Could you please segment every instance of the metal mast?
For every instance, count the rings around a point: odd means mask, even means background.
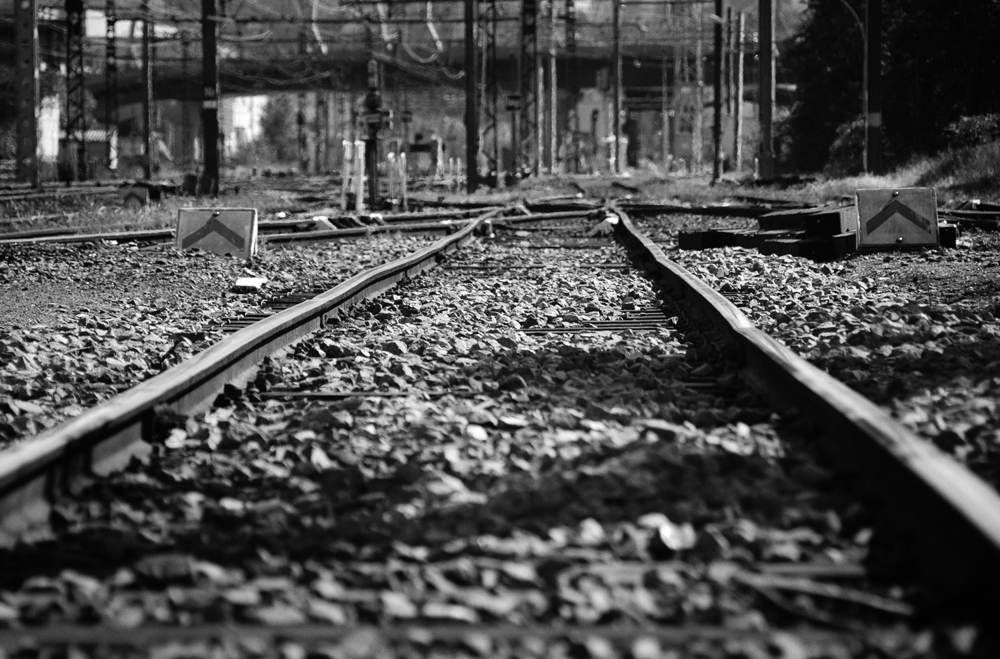
[[[721,19],[723,12],[723,0],[715,0],[715,15],[717,19],[714,23],[713,102],[713,124],[712,129],[713,167],[712,180],[713,184],[721,178],[722,168],[722,117],[723,83],[723,27]]]
[[[538,56],[537,23],[539,11],[538,0],[522,0],[520,54],[518,64],[518,76],[520,83],[521,106],[520,111],[520,143],[518,168],[521,175],[538,174],[537,134],[539,127],[537,118],[538,98],[537,90],[538,82]]]
[[[218,70],[218,52],[217,48],[218,26],[218,13],[217,0],[202,0],[202,48],[203,68],[202,125],[203,129],[204,165],[199,193],[217,195],[219,188],[220,162],[220,138],[219,115],[220,89]]]
[[[38,171],[37,138],[38,118],[37,113],[39,93],[38,84],[38,58],[37,13],[36,0],[19,0],[14,2],[15,54],[17,130],[16,176],[18,182],[26,182],[37,188],[39,184]]]
[[[482,75],[481,79],[482,97],[480,107],[481,121],[480,125],[481,137],[480,150],[484,157],[486,168],[486,181],[491,187],[495,187],[500,178],[499,113],[499,87],[497,76],[496,42],[497,38],[497,0],[487,0],[480,3],[479,27],[482,44]]]
[[[105,79],[105,121],[107,134],[108,152],[107,167],[112,170],[117,168],[118,154],[118,141],[111,141],[111,131],[117,132],[119,122],[118,103],[118,73],[116,28],[117,16],[115,0],[106,0],[105,10],[106,20]]]
[[[476,32],[478,13],[477,0],[465,0],[464,13],[465,41],[464,45],[465,57],[465,97],[466,157],[467,193],[474,193],[478,185],[479,126],[478,89],[478,45],[476,41]]]
[[[154,120],[153,114],[152,53],[151,49],[152,29],[149,2],[144,0],[140,4],[142,13],[144,17],[142,35],[142,74],[143,94],[142,101],[143,123],[143,162],[144,176],[147,180],[152,178],[153,168],[153,141],[152,136]]]
[[[775,161],[773,147],[773,111],[775,91],[775,71],[773,35],[774,31],[774,9],[773,0],[759,0],[759,37],[758,41],[759,51],[759,99],[761,134],[761,141],[759,151],[759,177],[765,180],[773,179],[775,175]]]
[[[181,63],[182,85],[181,114],[182,119],[181,134],[182,144],[180,154],[181,164],[187,170],[191,167],[192,158],[192,147],[193,136],[191,116],[191,104],[193,95],[191,91],[191,70],[190,35],[186,32],[181,32],[182,59]]]
[[[613,164],[611,173],[614,175],[622,172],[621,159],[622,90],[622,65],[620,31],[621,27],[620,0],[613,0],[613,105],[611,121],[612,135],[612,156]]]
[[[67,114],[66,125],[67,151],[75,154],[75,167],[71,168],[67,182],[75,179],[84,181],[87,177],[85,95],[84,48],[83,44],[84,28],[84,9],[83,0],[65,0],[67,38],[66,43],[67,60],[66,67],[67,99]]]
[[[883,170],[882,125],[882,87],[881,83],[882,45],[882,0],[867,0],[867,41],[866,45],[867,57],[867,124],[866,128],[868,149],[868,170],[879,175]]]

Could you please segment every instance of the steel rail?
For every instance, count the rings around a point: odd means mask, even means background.
[[[569,211],[560,211],[548,213],[535,213],[524,215],[503,216],[493,222],[499,228],[545,228],[553,224],[557,225],[564,222],[571,222],[592,219],[606,211],[602,207]]]
[[[495,208],[484,208],[468,209],[452,211],[443,211],[428,213],[407,213],[385,214],[366,213],[359,215],[359,218],[370,221],[375,221],[380,220],[386,223],[432,222],[447,219],[466,218],[486,212]],[[501,206],[495,206],[496,210],[502,208]]]
[[[764,214],[772,212],[777,209],[763,206],[758,206],[743,204],[719,204],[696,206],[686,206],[678,204],[672,204],[637,202],[622,202],[617,205],[626,212],[637,216],[687,214],[721,217],[733,217],[756,218]],[[781,211],[789,207],[782,205]]]
[[[62,233],[55,235],[37,235],[38,232],[26,232],[27,236],[19,233],[9,234],[0,234],[0,244],[54,244],[85,243],[107,241],[129,242],[134,241],[162,241],[174,239],[174,229],[157,229],[144,231],[128,231],[101,233]]]
[[[466,219],[434,222],[416,222],[381,225],[373,225],[344,229],[294,231],[269,233],[269,229],[285,229],[295,226],[311,224],[314,220],[305,219],[293,221],[263,222],[258,224],[261,243],[314,242],[336,240],[351,240],[379,233],[405,233],[409,235],[445,235],[453,233],[470,221]],[[0,244],[62,244],[110,241],[124,242],[137,241],[149,242],[174,241],[175,229],[164,229],[99,233],[71,233],[71,229],[61,230],[48,234],[41,231],[5,234],[0,234]]]
[[[24,192],[16,192],[8,194],[0,194],[0,204],[11,202],[44,199],[54,199],[66,197],[85,196],[97,196],[115,194],[119,191],[119,187],[60,187],[47,189],[40,191],[32,190]]]
[[[475,232],[496,210],[475,219],[453,234],[407,256],[360,273],[320,295],[235,332],[189,360],[126,391],[55,428],[0,454],[0,546],[8,545],[47,521],[53,496],[72,491],[77,484],[92,475],[102,475],[123,467],[133,456],[147,454],[156,409],[164,406],[181,413],[191,413],[206,404],[226,383],[236,381],[253,370],[260,361],[319,328],[340,312],[436,265],[441,258],[473,240]]]
[[[456,221],[427,222],[423,223],[417,222],[368,226],[348,229],[324,230],[284,233],[268,234],[261,236],[262,243],[273,244],[295,242],[315,242],[335,240],[350,240],[369,235],[400,232],[409,235],[446,235],[457,231],[470,222],[470,220],[454,220]]]
[[[515,643],[525,639],[548,641],[573,640],[580,642],[590,638],[600,638],[616,644],[628,643],[638,638],[655,639],[667,647],[685,646],[693,641],[718,642],[750,641],[766,644],[781,632],[773,630],[743,630],[710,625],[662,626],[597,625],[591,626],[533,626],[446,623],[402,624],[387,626],[312,624],[282,626],[210,624],[186,626],[152,626],[130,629],[105,626],[60,625],[35,628],[0,630],[0,648],[12,650],[22,647],[57,646],[67,645],[88,646],[94,645],[121,648],[145,648],[175,642],[221,641],[263,643],[271,644],[291,642],[307,645],[334,643],[358,634],[368,634],[387,642],[419,642],[423,639],[432,639],[437,642],[459,642],[472,636],[485,637],[495,641]],[[851,631],[795,630],[794,637],[806,648],[824,648],[834,643],[862,646],[865,634]]]
[[[906,537],[913,540],[923,582],[934,588],[942,605],[983,614],[997,611],[1000,588],[1000,494],[959,463],[894,420],[887,412],[756,328],[737,307],[684,268],[668,259],[657,245],[637,230],[623,210],[616,209],[621,221],[615,226],[618,237],[637,255],[651,275],[660,279],[680,300],[713,327],[724,348],[741,363],[748,383],[785,407],[792,403],[804,419],[823,432],[821,440],[831,459],[857,478],[867,494],[879,501]]]

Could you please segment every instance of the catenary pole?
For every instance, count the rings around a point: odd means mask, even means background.
[[[199,193],[204,194],[217,195],[219,188],[220,166],[220,154],[219,143],[220,139],[219,116],[220,88],[218,72],[218,52],[217,47],[218,25],[218,0],[202,0],[202,17],[203,95],[202,106],[203,152],[204,165]]]
[[[867,111],[868,163],[870,171],[876,174],[883,173],[882,128],[881,58],[882,42],[881,32],[882,12],[882,0],[867,0]]]
[[[775,159],[773,149],[773,113],[775,82],[774,77],[774,9],[773,0],[759,0],[758,31],[759,63],[759,86],[758,97],[761,131],[761,140],[759,150],[759,177],[765,180],[773,179],[775,175]]]
[[[479,109],[478,104],[479,92],[476,30],[478,13],[477,0],[464,0],[465,32],[465,117],[466,139],[466,188],[468,193],[473,194],[478,187],[479,169],[478,161],[479,151]]]
[[[714,46],[713,97],[713,171],[712,180],[714,184],[721,178],[722,160],[722,100],[723,88],[722,84],[723,68],[723,0],[715,0],[714,33]]]

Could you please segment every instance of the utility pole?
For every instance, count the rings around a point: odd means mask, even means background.
[[[542,174],[545,148],[545,108],[546,104],[545,83],[545,60],[539,53],[536,57],[535,94],[536,103],[535,108],[535,142],[534,149],[536,154],[535,175]],[[543,12],[540,4],[539,13]]]
[[[712,180],[713,184],[721,178],[722,168],[722,129],[723,59],[724,55],[723,48],[723,27],[722,23],[723,7],[723,0],[715,0],[714,41],[715,59],[714,63],[713,98],[713,171]]]
[[[72,179],[86,180],[87,174],[85,90],[85,74],[83,52],[84,22],[84,7],[83,0],[66,0],[65,6],[66,18],[66,63],[67,107],[66,130],[66,138],[67,152],[71,147],[75,152],[75,176],[71,175],[67,180],[67,185]]]
[[[202,113],[204,164],[199,194],[217,195],[219,190],[220,168],[220,139],[219,118],[220,88],[218,72],[218,51],[217,47],[218,27],[218,0],[202,0],[202,28],[203,90]]]
[[[612,154],[614,163],[611,174],[616,175],[622,171],[620,142],[621,142],[622,90],[622,64],[620,36],[621,26],[620,5],[622,0],[612,0],[613,15],[613,106],[611,122],[613,134]]]
[[[518,78],[520,82],[521,107],[519,113],[519,132],[518,175],[537,174],[541,155],[538,151],[538,138],[537,134],[541,127],[537,117],[538,104],[543,101],[538,93],[538,55],[537,20],[539,11],[538,0],[521,0],[521,34]]]
[[[558,172],[558,99],[556,21],[557,15],[555,0],[550,0],[549,62],[549,83],[550,87],[549,114],[549,150],[550,154],[549,165],[550,172],[554,174]]]
[[[192,95],[190,88],[191,69],[190,38],[188,32],[184,31],[181,34],[181,71],[182,81],[181,112],[181,140],[182,144],[180,154],[181,165],[185,171],[190,171],[192,160],[192,140],[190,103]]]
[[[296,97],[296,124],[297,152],[300,174],[308,174],[308,146],[306,134],[306,92],[300,88]],[[303,62],[306,58],[306,29],[304,26],[300,28],[298,36],[298,53]],[[350,139],[350,135],[346,138]]]
[[[152,178],[153,152],[152,132],[154,119],[153,114],[153,95],[151,49],[151,33],[152,29],[149,2],[145,0],[141,0],[140,7],[143,17],[142,39],[141,46],[142,84],[143,89],[142,104],[143,119],[142,123],[143,157],[143,177],[148,180]]]
[[[368,60],[368,90],[365,101],[367,114],[366,121],[368,132],[365,144],[365,161],[369,186],[368,191],[368,200],[369,210],[373,211],[377,209],[378,195],[378,133],[382,125],[381,98],[381,78],[380,63],[376,60]]]
[[[577,172],[580,158],[576,133],[579,129],[580,120],[576,106],[578,97],[575,72],[576,40],[576,13],[575,0],[565,0],[565,45],[566,61],[564,86],[567,90],[569,99],[568,125],[567,129],[569,138],[566,144],[566,150],[564,167],[567,172]]]
[[[16,132],[17,144],[15,174],[18,182],[28,183],[33,187],[39,186],[38,167],[37,139],[39,95],[37,9],[36,0],[17,0],[13,3],[14,9],[15,70],[16,87],[15,94],[17,128]]]
[[[773,108],[775,95],[774,62],[774,11],[773,0],[759,0],[759,40],[758,38],[760,79],[758,96],[761,130],[761,142],[759,152],[759,175],[761,179],[769,180],[774,178],[776,169],[773,148]]]
[[[499,95],[499,86],[497,78],[497,0],[485,0],[480,6],[479,28],[482,44],[481,76],[480,83],[482,91],[480,102],[481,122],[480,121],[481,139],[480,147],[484,157],[487,178],[485,182],[491,187],[495,187],[499,184],[502,167],[501,151],[499,142],[500,124]]]
[[[736,31],[735,91],[734,98],[734,111],[733,115],[734,127],[734,167],[736,172],[740,173],[742,169],[743,149],[743,107],[744,85],[744,66],[745,52],[744,45],[745,23],[745,13],[741,11],[738,15]]]
[[[661,121],[662,125],[661,144],[661,159],[666,173],[670,154],[670,140],[671,128],[670,124],[669,103],[670,97],[668,89],[668,66],[666,57],[661,57]]]
[[[106,22],[105,73],[105,120],[107,135],[108,150],[107,165],[110,171],[117,169],[119,136],[117,135],[118,123],[118,76],[117,53],[117,37],[116,32],[117,16],[115,0],[106,0],[105,9]],[[117,140],[112,141],[111,136],[113,130]]]
[[[733,113],[734,81],[734,59],[735,59],[733,11],[732,7],[727,7],[726,11],[724,45],[725,55],[723,59],[724,64],[723,83],[725,87],[725,106],[724,111],[726,116],[732,117]]]
[[[695,109],[692,139],[692,170],[701,174],[704,164],[704,120],[705,98],[705,60],[704,56],[705,46],[703,35],[704,13],[699,11],[697,18],[697,38],[695,43],[694,72],[695,87],[694,92]]]
[[[466,170],[467,177],[466,188],[469,194],[474,193],[478,187],[479,171],[479,109],[478,105],[479,77],[477,39],[477,23],[478,11],[477,0],[464,0],[465,84]]]
[[[882,0],[867,0],[867,112],[868,169],[876,174],[883,173],[882,132],[881,65],[882,37],[881,33],[882,11]]]
[[[327,110],[327,102],[325,91],[321,89],[314,92],[314,133],[316,137],[314,145],[314,150],[313,169],[314,173],[319,174],[323,173],[325,156],[327,145],[326,140],[328,119]]]

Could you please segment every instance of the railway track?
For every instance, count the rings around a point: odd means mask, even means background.
[[[348,228],[330,229],[321,228],[316,222],[308,219],[262,221],[258,227],[263,243],[285,244],[316,241],[351,240],[376,234],[401,233],[412,235],[446,235],[455,231],[469,220],[463,217],[452,218],[447,214],[441,218],[429,213],[427,217],[419,220],[411,216],[402,221],[398,217],[389,216],[373,221],[366,217],[367,224],[357,220],[357,225]],[[45,229],[5,234],[0,234],[0,244],[58,244],[89,243],[106,241],[127,242],[170,242],[176,239],[174,229],[131,230],[109,231],[93,233],[66,228],[62,229]]]
[[[88,646],[159,648],[182,639],[197,654],[216,642],[250,654],[266,645],[352,656],[740,656],[863,656],[873,648],[903,657],[943,624],[980,622],[996,591],[1000,500],[990,488],[890,420],[884,413],[757,331],[733,304],[674,264],[622,214],[586,209],[545,215],[480,216],[431,246],[244,327],[198,356],[0,458],[0,512],[8,549],[0,604],[42,626],[0,633],[6,648]],[[990,638],[961,627],[947,642],[988,655]],[[845,465],[836,476],[814,450],[818,444]],[[104,626],[81,627],[91,609]]]
[[[43,189],[18,189],[0,190],[0,206],[11,203],[71,198],[73,197],[102,196],[118,194],[119,188],[115,186],[107,186],[92,185],[88,186],[53,186]]]

